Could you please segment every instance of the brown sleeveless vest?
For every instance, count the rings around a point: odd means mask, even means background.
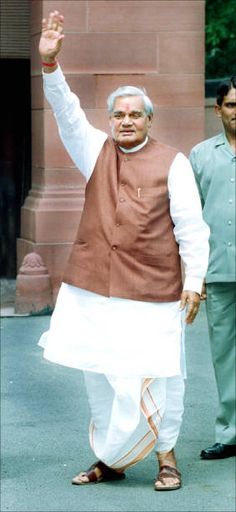
[[[182,289],[181,268],[178,247],[173,234],[173,223],[170,216],[167,182],[170,165],[177,153],[175,149],[160,143],[150,138],[147,144],[140,150],[134,153],[123,154],[112,139],[108,138],[104,144],[91,177],[87,184],[85,194],[85,203],[79,227],[63,280],[67,283],[102,295],[154,302],[163,302],[179,300]]]

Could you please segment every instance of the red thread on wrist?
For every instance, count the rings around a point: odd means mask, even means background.
[[[57,61],[53,62],[54,63],[50,63],[44,62],[42,61],[43,68],[44,67],[54,67],[57,63]]]

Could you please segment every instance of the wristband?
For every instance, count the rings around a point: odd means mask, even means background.
[[[44,62],[42,61],[43,68],[44,67],[54,67],[57,63],[57,61],[53,62],[54,63],[50,63]]]

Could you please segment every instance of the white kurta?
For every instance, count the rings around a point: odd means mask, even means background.
[[[44,356],[50,361],[79,369],[110,375],[148,377],[168,377],[185,373],[184,340],[184,328],[183,313],[179,309],[179,302],[165,303],[145,302],[113,297],[106,297],[62,283],[52,317],[49,331],[43,334],[39,342],[44,348]],[[184,289],[200,292],[208,261],[208,244],[209,230],[202,218],[201,205],[192,170],[189,161],[182,153],[178,153],[169,170],[168,186],[170,202],[170,211],[174,226],[174,234],[178,244],[185,271]],[[80,106],[79,99],[70,90],[59,67],[53,74],[44,74],[45,94],[52,107],[58,123],[60,136],[70,156],[87,180],[91,177],[98,156],[106,138],[107,134],[91,126]]]
[[[183,314],[179,310],[179,302],[163,304],[130,300],[112,297],[106,297],[66,284],[62,284],[51,320],[50,330],[41,337],[40,344],[45,345],[44,355],[48,360],[71,367],[119,376],[162,377],[177,375],[181,373],[181,365],[183,372],[185,365],[184,361],[183,336],[184,329],[182,320]]]

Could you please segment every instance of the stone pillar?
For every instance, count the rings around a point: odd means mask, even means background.
[[[65,39],[59,60],[68,81],[74,92],[80,96],[81,103],[90,121],[99,128],[109,131],[106,108],[106,96],[116,87],[127,84],[145,87],[153,101],[156,111],[151,135],[188,153],[191,147],[204,138],[204,0],[161,0],[128,0],[60,0],[59,6],[50,0],[31,0],[32,22],[32,188],[22,208],[21,219],[21,235],[17,244],[18,266],[26,253],[35,251],[42,256],[50,274],[55,301],[63,272],[80,218],[83,205],[84,181],[66,153],[59,139],[54,117],[42,93],[41,67],[38,52],[39,35],[42,17],[47,17],[51,9],[58,8],[65,16]]]

